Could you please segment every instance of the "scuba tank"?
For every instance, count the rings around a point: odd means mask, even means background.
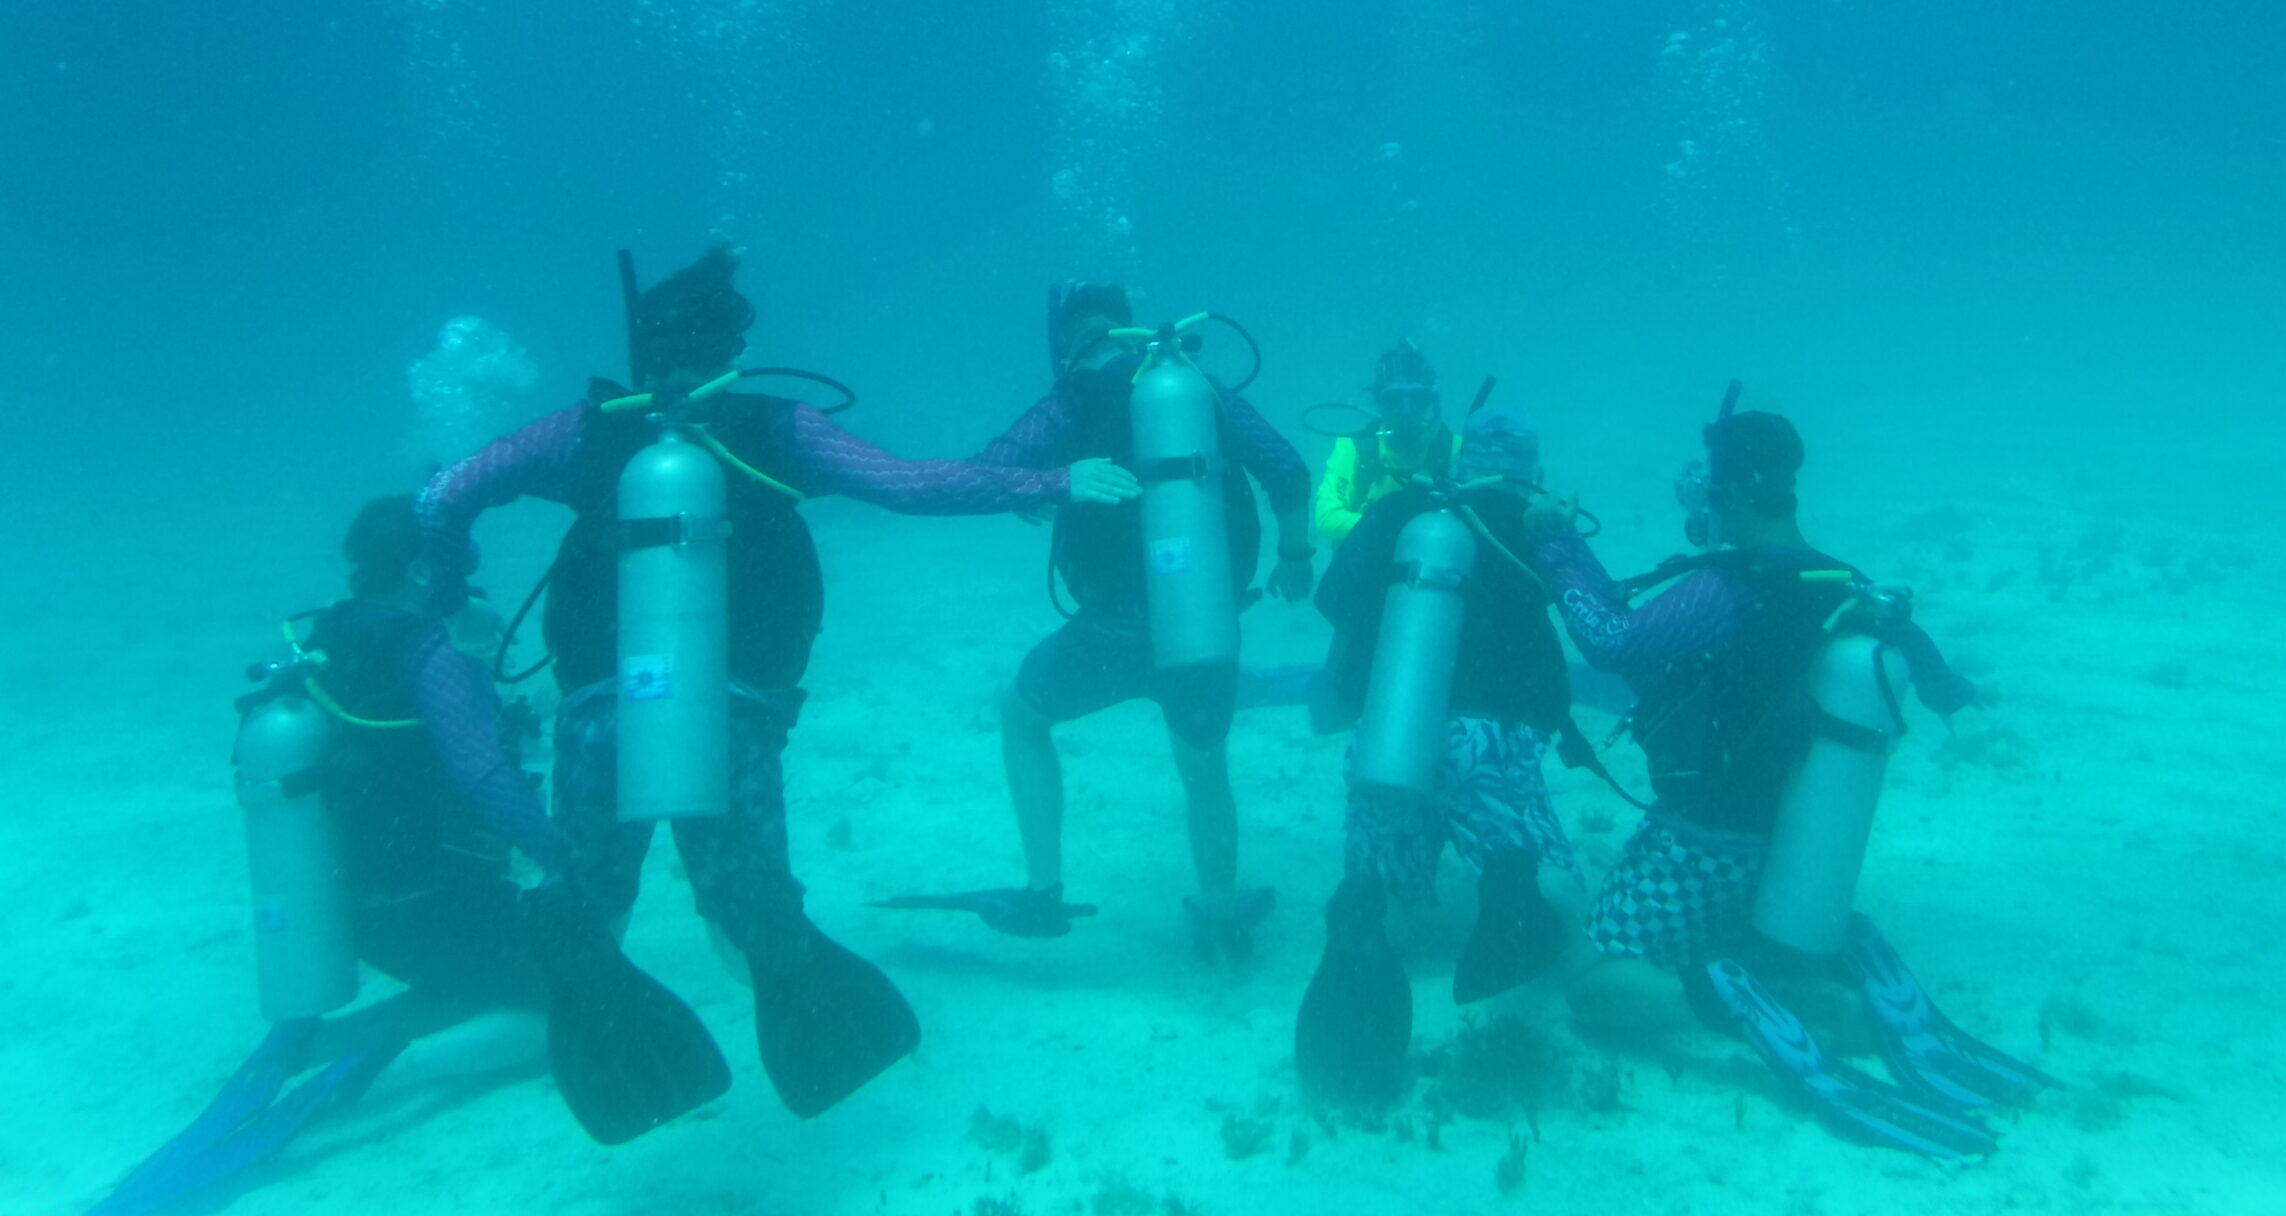
[[[1140,509],[1150,630],[1157,669],[1238,661],[1237,597],[1227,547],[1228,535],[1223,481],[1231,472],[1218,447],[1218,392],[1213,384],[1184,354],[1180,332],[1205,318],[1205,314],[1150,331],[1145,365],[1131,386],[1130,409],[1135,471],[1143,486]]]
[[[712,452],[669,428],[627,463],[618,482],[619,549],[618,590],[617,816],[622,822],[723,814],[729,805],[729,735],[726,484],[723,471]]]
[[[262,1017],[273,1022],[320,1016],[350,1003],[358,989],[357,961],[339,825],[326,804],[318,771],[333,742],[336,726],[328,714],[299,691],[276,685],[247,699],[234,748],[236,798],[244,814],[254,922],[258,987]]]
[[[1759,883],[1752,920],[1755,929],[1780,945],[1812,955],[1833,956],[1844,948],[1855,890],[1891,751],[1905,728],[1898,709],[1908,680],[1905,660],[1873,636],[1850,634],[1827,639],[1809,670],[1806,689],[1816,707],[1809,748],[1783,788],[1769,852]]]
[[[1353,750],[1352,781],[1358,786],[1416,801],[1429,797],[1443,756],[1450,692],[1466,609],[1464,590],[1474,568],[1478,543],[1468,524],[1450,508],[1425,511],[1407,522],[1396,540],[1392,582],[1386,594],[1370,676]]]

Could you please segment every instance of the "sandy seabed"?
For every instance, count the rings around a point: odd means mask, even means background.
[[[1653,1050],[1583,1040],[1544,985],[1498,1001],[1543,1063],[1508,1099],[1430,1076],[1377,1128],[1315,1119],[1297,1094],[1290,1050],[1294,1011],[1321,944],[1319,906],[1339,875],[1341,739],[1312,737],[1298,709],[1244,712],[1231,742],[1248,877],[1281,892],[1251,964],[1201,961],[1179,908],[1190,883],[1180,800],[1154,710],[1137,704],[1064,728],[1070,894],[1103,910],[1058,942],[1003,939],[966,918],[875,912],[864,901],[900,891],[1006,885],[1022,875],[999,767],[993,693],[1054,620],[1041,589],[1045,534],[1006,520],[903,520],[846,502],[810,508],[826,556],[831,611],[787,761],[793,850],[817,922],[896,978],[925,1023],[921,1051],[822,1119],[795,1122],[759,1073],[747,997],[717,966],[667,846],[656,847],[628,950],[697,1007],[729,1054],[737,1081],[727,1098],[618,1150],[590,1144],[538,1072],[454,1082],[417,1048],[363,1103],[311,1130],[232,1213],[1230,1213],[2271,1212],[2286,1208],[2285,844],[2273,818],[2286,768],[2277,616],[2286,566],[2251,525],[2196,526],[2122,513],[2042,479],[1998,480],[1939,504],[1882,493],[1812,510],[1813,539],[1919,594],[1922,620],[1994,701],[1948,728],[1923,712],[1895,762],[1860,896],[1955,1021],[2069,1083],[1998,1123],[2000,1153],[1957,1168],[1841,1141],[1793,1105],[1745,1048],[1709,1033]],[[354,497],[266,523],[260,551],[197,545],[254,506],[224,495],[183,505],[151,535],[90,534],[19,558],[32,592],[7,602],[10,649],[0,699],[9,811],[0,821],[7,931],[0,935],[0,1212],[76,1213],[193,1116],[258,1037],[240,845],[226,762],[238,668],[270,653],[274,616],[331,594],[330,545]],[[1448,863],[1442,902],[1408,934],[1417,1056],[1434,1067],[1464,1027],[1446,985],[1472,910],[1467,878]],[[1593,875],[1612,862],[1635,814],[1588,778],[1550,768],[1559,810]],[[554,515],[522,506],[485,525],[492,581],[513,591],[543,562]],[[1658,556],[1673,513],[1650,486],[1605,510],[1614,568]],[[1265,604],[1247,615],[1250,662],[1306,662],[1323,644],[1309,610]],[[1499,1163],[1522,1145],[1522,1177],[1502,1191]]]

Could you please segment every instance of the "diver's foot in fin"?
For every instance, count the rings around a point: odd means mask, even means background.
[[[1736,1027],[1776,1073],[1796,1086],[1837,1131],[1876,1145],[1906,1150],[1935,1159],[1951,1161],[1990,1154],[1998,1145],[1993,1136],[1966,1113],[1873,1078],[1842,1061],[1828,1059],[1805,1027],[1735,961],[1721,958],[1705,965],[1703,974],[1711,986],[1711,997],[1729,1010]]]
[[[1408,1059],[1413,997],[1398,954],[1388,940],[1384,924],[1387,899],[1379,879],[1364,875],[1345,878],[1326,906],[1327,939],[1324,954],[1306,990],[1297,1019],[1295,1035],[1296,1064],[1303,1086],[1316,1098],[1337,1103],[1379,1108],[1396,1102],[1410,1085]]]
[[[945,910],[970,912],[979,916],[987,926],[1006,935],[1030,938],[1054,938],[1069,934],[1074,918],[1096,915],[1096,905],[1064,903],[1061,883],[1044,889],[1007,888],[938,895],[925,894],[905,895],[871,902],[866,906],[905,910]]]
[[[201,1114],[184,1130],[136,1166],[105,1200],[89,1210],[88,1216],[125,1216],[171,1202],[187,1193],[181,1181],[198,1172],[197,1160],[269,1108],[287,1081],[305,1065],[319,1032],[316,1017],[277,1022],[257,1048],[233,1074]]]
[[[523,901],[529,936],[548,989],[548,1054],[557,1086],[568,1108],[592,1138],[604,1145],[622,1144],[725,1093],[732,1082],[727,1063],[700,1019],[684,1002],[626,958],[599,917],[592,914],[565,883],[552,883],[527,891]]]
[[[1194,929],[1196,945],[1202,957],[1224,956],[1235,961],[1251,958],[1253,948],[1253,930],[1268,917],[1275,905],[1275,890],[1269,886],[1241,889],[1229,896],[1215,897],[1200,895],[1185,896],[1183,903]]]
[[[1453,978],[1454,1003],[1464,1005],[1491,998],[1530,979],[1556,964],[1562,949],[1562,921],[1537,886],[1537,858],[1523,850],[1507,849],[1487,855],[1478,883],[1479,906],[1476,923],[1458,959]]]
[[[913,1010],[889,978],[875,966],[830,939],[797,911],[789,920],[782,918],[762,939],[741,941],[754,971],[757,1039],[762,1063],[784,1105],[799,1118],[811,1118],[834,1106],[916,1048],[921,1031]]]
[[[355,1102],[405,1046],[403,1042],[344,1055],[273,1102],[283,1080],[274,1058],[264,1058],[272,1043],[267,1039],[196,1124],[136,1169],[106,1199],[89,1209],[85,1216],[139,1216],[164,1210],[195,1196],[215,1205],[228,1200],[216,1188],[233,1181],[246,1190],[248,1172],[277,1152],[326,1111]],[[226,1098],[238,1103],[260,1092],[260,1104],[219,1135],[212,1135]]]
[[[1897,1077],[1959,1105],[1970,1107],[2023,1102],[2042,1089],[2060,1087],[2058,1080],[1966,1034],[1933,1005],[1925,990],[1867,918],[1853,915],[1849,930],[1848,957],[1879,1028],[1884,1059]]]

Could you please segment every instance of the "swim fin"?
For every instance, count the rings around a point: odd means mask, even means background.
[[[106,1199],[89,1209],[85,1216],[138,1216],[163,1210],[192,1197],[214,1200],[213,1188],[229,1180],[245,1181],[245,1174],[287,1144],[325,1111],[354,1102],[406,1045],[405,1040],[346,1054],[280,1098],[275,1097],[306,1055],[316,1030],[315,1018],[279,1023],[195,1123],[132,1171]]]
[[[1795,1085],[1835,1130],[1870,1143],[1910,1151],[1938,1160],[1958,1160],[1990,1154],[1998,1145],[1992,1134],[1964,1113],[1872,1077],[1842,1061],[1828,1059],[1800,1020],[1778,1003],[1738,962],[1721,958],[1704,966],[1713,996],[1728,1010],[1736,1026],[1775,1072]]]
[[[812,1118],[835,1105],[917,1047],[921,1031],[914,1012],[890,979],[875,966],[828,938],[797,910],[769,933],[740,935],[725,926],[753,967],[757,1038],[762,1063],[784,1105],[799,1118]]]
[[[1224,957],[1236,962],[1251,959],[1253,951],[1253,931],[1275,910],[1276,890],[1265,886],[1242,889],[1224,897],[1210,897],[1200,894],[1184,896],[1183,905],[1194,930],[1194,945],[1202,958]]]
[[[1849,925],[1847,955],[1879,1027],[1884,1060],[1898,1078],[1966,1108],[2020,1102],[2047,1088],[2061,1087],[2059,1081],[1963,1032],[1934,1006],[1925,990],[1868,918],[1854,914]]]
[[[977,913],[989,928],[1011,936],[1034,938],[1062,937],[1070,931],[1073,918],[1096,915],[1095,905],[1064,903],[1061,884],[1046,889],[1004,888],[945,894],[911,894],[868,902],[866,906],[902,910],[947,910]]]
[[[1352,875],[1339,885],[1326,906],[1327,938],[1324,954],[1307,988],[1297,1018],[1295,1037],[1296,1065],[1304,1086],[1318,1097],[1342,1103],[1379,1107],[1395,1102],[1410,1084],[1408,1061],[1413,997],[1399,956],[1387,937],[1384,921],[1387,899],[1381,882],[1373,875]]]
[[[1487,855],[1478,882],[1479,909],[1476,921],[1457,961],[1453,977],[1454,1003],[1464,1005],[1491,998],[1530,979],[1554,965],[1561,952],[1561,921],[1537,885],[1538,858],[1521,849],[1507,848]]]
[[[600,919],[591,914],[567,884],[548,883],[525,892],[523,900],[528,931],[548,992],[548,1055],[556,1083],[569,1109],[592,1138],[604,1145],[622,1144],[725,1093],[732,1081],[726,1061],[697,1015],[673,993],[626,958]]]

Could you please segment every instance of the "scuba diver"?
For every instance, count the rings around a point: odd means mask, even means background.
[[[1047,342],[1055,388],[974,458],[978,464],[1011,469],[1045,468],[1086,457],[1109,458],[1134,472],[1144,492],[1133,502],[1078,504],[1057,513],[1051,551],[1051,599],[1059,573],[1078,605],[1062,626],[1030,650],[1001,702],[1003,756],[1028,870],[1027,886],[954,895],[899,897],[882,906],[974,911],[997,931],[1023,937],[1058,937],[1095,908],[1062,900],[1063,784],[1052,727],[1140,697],[1160,705],[1187,802],[1190,845],[1200,890],[1184,900],[1202,949],[1242,958],[1275,899],[1270,887],[1239,888],[1236,808],[1230,788],[1226,744],[1236,705],[1238,612],[1257,566],[1260,529],[1250,477],[1261,484],[1278,519],[1277,561],[1265,584],[1268,595],[1293,602],[1308,596],[1312,580],[1307,469],[1298,453],[1239,393],[1213,382],[1188,359],[1194,339],[1182,330],[1211,314],[1139,331],[1123,286],[1068,282],[1050,291]]]
[[[1327,942],[1296,1021],[1296,1059],[1303,1081],[1318,1097],[1377,1105],[1395,1100],[1406,1086],[1412,991],[1383,924],[1390,899],[1411,907],[1433,902],[1436,866],[1448,842],[1478,873],[1478,913],[1452,977],[1453,999],[1463,1005],[1488,999],[1552,967],[1564,953],[1563,921],[1540,887],[1545,867],[1582,882],[1578,863],[1554,813],[1541,770],[1542,753],[1569,724],[1570,699],[1565,659],[1541,579],[1515,555],[1527,506],[1540,481],[1537,437],[1521,420],[1502,410],[1471,415],[1453,481],[1422,478],[1373,502],[1333,556],[1315,600],[1330,624],[1355,644],[1336,645],[1328,680],[1357,729],[1343,772],[1348,789],[1344,878],[1327,905]]]
[[[287,624],[293,660],[252,670],[266,687],[239,700],[243,720],[234,757],[247,825],[261,1007],[274,1029],[195,1123],[136,1169],[90,1216],[129,1216],[192,1200],[211,1203],[325,1112],[353,1101],[414,1041],[495,1011],[547,1016],[548,1052],[567,1104],[598,1139],[616,1144],[707,1101],[728,1088],[728,1067],[689,1008],[622,957],[601,920],[583,919],[566,889],[566,848],[510,750],[515,720],[505,719],[483,662],[454,644],[462,629],[482,640],[490,610],[480,599],[453,622],[429,612],[431,585],[410,494],[367,502],[344,538],[352,596]],[[357,993],[359,962],[407,985],[404,991],[340,1014]],[[524,890],[511,875],[511,850],[539,869],[540,884]]]
[[[737,253],[721,244],[662,282],[638,292],[630,257],[620,257],[636,393],[607,380],[591,381],[585,400],[498,440],[429,481],[418,503],[444,606],[458,604],[470,529],[483,511],[532,495],[575,510],[549,578],[543,628],[563,698],[556,720],[555,822],[568,840],[567,870],[606,919],[623,926],[637,897],[641,866],[658,818],[669,818],[701,915],[751,969],[761,1061],[783,1103],[802,1119],[820,1114],[914,1049],[920,1028],[904,998],[879,970],[827,938],[803,913],[803,888],[789,869],[780,757],[805,695],[799,686],[824,612],[818,559],[799,501],[835,492],[908,514],[990,514],[1076,501],[1110,501],[1132,492],[1127,476],[1100,461],[1041,471],[900,459],[849,434],[817,407],[776,396],[730,393],[755,309],[734,287]]]
[[[1575,1012],[1587,1023],[1646,1030],[1677,1015],[1662,968],[1678,969],[1692,1011],[1739,1034],[1844,1134],[1945,1160],[1985,1154],[1996,1145],[1974,1112],[2025,1099],[2054,1080],[1966,1035],[1943,1016],[1852,900],[1888,753],[1904,728],[1897,686],[1909,678],[1925,706],[1945,717],[1977,701],[1975,687],[1951,671],[1927,635],[1910,621],[1908,594],[1874,587],[1859,571],[1810,547],[1798,527],[1795,482],[1805,451],[1795,427],[1775,413],[1735,411],[1737,382],[1703,435],[1707,455],[1677,483],[1696,555],[1672,559],[1644,578],[1614,582],[1569,523],[1569,505],[1544,497],[1529,516],[1530,558],[1552,585],[1569,634],[1590,664],[1623,676],[1639,698],[1627,724],[1646,755],[1656,802],[1593,903],[1586,928],[1597,955],[1569,992]],[[1894,1085],[1830,1056],[1771,987],[1805,1007],[1870,1012]],[[1673,586],[1632,608],[1632,594],[1669,581]]]
[[[1315,499],[1315,520],[1318,532],[1336,545],[1352,531],[1370,504],[1404,486],[1416,473],[1439,479],[1448,475],[1460,441],[1442,419],[1436,369],[1410,339],[1401,339],[1378,357],[1373,381],[1367,388],[1373,399],[1378,423],[1370,434],[1335,437]]]

